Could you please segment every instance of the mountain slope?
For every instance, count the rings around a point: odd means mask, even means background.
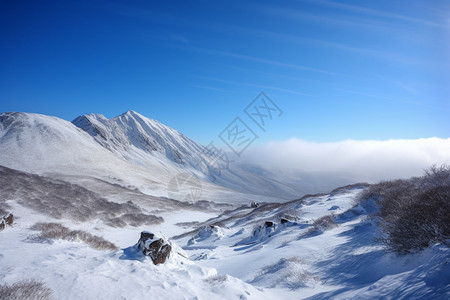
[[[197,264],[206,267],[214,267],[221,273],[229,274],[255,286],[277,292],[276,299],[446,299],[450,294],[450,248],[444,244],[435,244],[418,253],[402,256],[387,252],[384,244],[380,240],[383,231],[374,215],[379,209],[378,205],[372,198],[359,202],[360,192],[368,189],[365,183],[337,189],[328,194],[307,196],[301,199],[281,204],[277,203],[264,204],[257,208],[243,207],[198,224],[196,229],[191,232],[180,235],[174,238]]]
[[[139,150],[157,157],[165,156],[169,160],[178,164],[189,165],[193,167],[204,163],[206,150],[205,147],[186,137],[177,131],[155,120],[149,119],[133,111],[129,111],[121,115],[111,119],[107,119],[103,115],[97,114],[90,114],[77,117],[72,123],[90,134],[99,144],[124,158],[139,162],[140,160],[138,155],[132,156],[129,154],[134,150],[135,154],[138,154]]]
[[[201,194],[197,200],[205,200],[238,204],[254,201],[279,201],[276,191],[271,191],[257,181],[242,182],[242,178],[252,178],[252,173],[243,174],[239,177],[232,174],[220,185],[211,182],[209,170],[211,158],[203,151],[204,147],[170,128],[133,112],[129,112],[110,120],[98,115],[83,116],[78,118],[76,122],[82,129],[67,121],[54,117],[37,114],[11,112],[0,114],[0,165],[22,171],[53,177],[61,178],[69,182],[91,184],[84,179],[89,178],[100,179],[126,187],[136,188],[147,194],[157,196],[174,196],[169,190],[169,184],[178,176],[194,176],[195,183],[201,186]],[[177,192],[182,196],[190,193],[192,187],[189,183],[184,186],[179,186]],[[248,194],[247,184],[260,191],[259,195]]]
[[[305,184],[295,185],[288,185],[276,179],[276,175],[260,167],[237,163],[226,166],[215,160],[208,152],[207,148],[188,138],[179,132],[155,120],[150,119],[134,111],[129,111],[110,120],[99,114],[90,114],[77,117],[72,123],[90,134],[98,143],[120,157],[138,164],[144,166],[150,161],[157,159],[165,161],[166,159],[187,171],[202,179],[239,192],[260,195],[267,195],[285,200],[290,200],[303,193],[302,188],[308,193],[313,192]]]
[[[218,162],[204,146],[188,138],[179,132],[157,121],[145,117],[134,111],[130,111],[110,119],[98,114],[90,114],[77,117],[72,123],[58,118],[38,114],[20,113],[0,113],[0,165],[23,171],[54,177],[62,176],[69,181],[88,176],[107,181],[127,187],[136,188],[149,195],[171,197],[177,200],[187,199],[193,188],[200,188],[201,194],[194,199],[240,204],[247,204],[254,200],[258,202],[285,202],[305,194],[327,190],[331,187],[323,183],[324,175],[307,174],[283,175],[279,172],[272,172],[262,167],[239,162],[232,163],[226,166],[224,162]],[[179,178],[191,178],[173,194],[170,185]],[[344,180],[330,180],[338,185],[349,184]]]
[[[20,113],[1,113],[0,118],[0,165],[19,170],[52,177],[64,178],[70,181],[83,177],[97,178],[128,187],[136,187],[152,194],[167,196],[167,184],[173,176],[181,171],[176,166],[158,158],[147,160],[145,166],[138,165],[119,156],[99,144],[89,134],[67,121],[58,118],[38,114]]]
[[[13,168],[40,173],[45,173],[55,171],[62,169],[76,172],[79,165],[91,165],[93,170],[98,166],[107,167],[111,165],[125,166],[126,162],[118,159],[107,150],[93,142],[90,136],[67,121],[58,118],[36,114],[20,113],[15,112],[13,113],[4,113],[0,114],[0,147],[1,151],[0,164]]]

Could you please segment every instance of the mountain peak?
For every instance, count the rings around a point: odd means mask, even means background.
[[[158,121],[147,117],[133,110],[129,110],[124,113],[114,118],[111,119],[113,119],[122,118],[120,117],[130,118],[136,120],[142,120],[160,124]]]
[[[142,151],[153,156],[161,157],[165,156],[172,161],[181,164],[188,164],[195,165],[194,159],[204,150],[202,146],[184,136],[179,132],[155,120],[146,117],[133,110],[129,110],[124,113],[111,119],[107,119],[102,115],[91,114],[78,117],[72,123],[91,135],[99,144],[113,152],[125,158],[130,158],[130,152],[137,150]]]
[[[143,116],[137,112],[133,110],[129,110],[122,114],[123,115],[136,115]]]

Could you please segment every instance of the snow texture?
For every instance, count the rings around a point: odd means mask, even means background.
[[[435,244],[419,253],[400,256],[386,252],[383,244],[377,240],[381,235],[376,219],[370,218],[378,209],[374,200],[355,205],[355,200],[368,185],[360,184],[343,187],[328,193],[285,199],[297,190],[283,184],[281,179],[276,182],[261,178],[265,170],[252,167],[231,169],[223,173],[212,183],[210,170],[211,160],[200,145],[158,122],[131,111],[110,120],[101,115],[80,116],[71,123],[57,118],[35,114],[15,113],[0,113],[0,212],[14,214],[14,222],[0,231],[0,280],[2,288],[17,287],[20,282],[34,282],[45,292],[48,288],[55,299],[377,299],[450,299],[450,250],[447,245]],[[167,186],[173,177],[184,172],[200,179],[202,195],[194,204],[167,198]],[[172,246],[171,254],[164,263],[155,265],[136,243],[141,231],[153,232]],[[39,239],[35,229],[53,223],[73,238],[64,239],[55,234]],[[94,238],[107,241],[116,246],[109,249],[95,249],[86,241]],[[283,197],[275,197],[276,191],[288,190]],[[180,192],[189,192],[192,187],[180,187]],[[260,206],[250,206],[255,200]]]

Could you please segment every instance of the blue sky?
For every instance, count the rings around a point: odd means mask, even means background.
[[[111,118],[128,110],[135,110],[144,115],[158,120],[205,144],[212,140],[238,115],[259,135],[258,143],[295,137],[316,142],[338,141],[348,139],[412,139],[424,137],[449,137],[450,119],[450,4],[445,1],[124,1],[0,1],[0,111],[25,111],[57,116],[69,120],[86,113],[101,113]],[[283,110],[283,115],[269,123],[264,133],[242,111],[262,90]]]

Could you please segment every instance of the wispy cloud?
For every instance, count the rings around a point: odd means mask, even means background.
[[[428,20],[421,19],[390,12],[386,11],[378,10],[362,6],[358,6],[342,3],[323,0],[313,0],[315,1],[307,0],[301,0],[303,1],[325,6],[339,9],[360,14],[364,14],[383,18],[387,18],[410,22],[418,24],[436,27],[448,27],[447,25],[439,22],[435,22]]]
[[[300,82],[304,82],[324,85],[334,87],[340,87],[341,85],[332,80],[326,81],[322,80],[318,80],[306,75],[300,76],[290,76],[283,73],[279,73],[269,72],[258,69],[249,68],[236,65],[219,63],[215,65],[217,65],[221,68],[230,68],[236,70],[252,73],[256,73],[273,77],[279,77],[277,78],[287,79]]]
[[[273,40],[277,40],[293,44],[301,44],[305,46],[315,46],[319,48],[326,47],[359,54],[407,64],[421,64],[421,61],[414,60],[410,58],[406,57],[402,54],[397,54],[392,51],[386,51],[378,49],[363,47],[341,42],[331,41],[328,39],[323,39],[307,37],[280,32],[265,30],[233,25],[216,23],[209,23],[207,27],[218,30],[238,32],[244,35],[253,36]],[[318,18],[321,22],[323,19],[332,20],[341,23],[345,23],[350,25],[354,28],[361,28],[361,22],[367,23],[367,20],[350,21],[341,17],[336,19],[332,18],[313,15],[300,12],[295,12],[282,9],[277,9],[273,8],[269,10],[271,14],[278,12],[278,13],[291,15],[298,19]],[[337,73],[310,67],[301,66],[303,70],[319,71],[336,74]],[[393,29],[391,24],[386,23],[379,23],[385,25],[385,29],[392,33]],[[237,54],[227,53],[222,54],[236,56],[237,58]],[[272,62],[271,64],[280,65],[280,62]],[[244,58],[241,54],[240,58]],[[400,37],[405,35],[401,34]]]
[[[313,95],[293,90],[270,85],[258,84],[246,82],[238,81],[234,81],[223,79],[211,77],[201,76],[197,76],[200,78],[213,81],[236,85],[251,87],[255,87],[259,89],[270,90],[274,90],[283,92],[296,95],[312,97],[312,96]]]
[[[334,75],[341,76],[344,74],[334,72],[319,68],[296,64],[288,63],[270,59],[262,58],[255,56],[251,56],[249,55],[236,53],[227,51],[210,49],[200,48],[191,48],[194,50],[200,51],[206,53],[225,56],[236,58],[244,60],[251,61],[259,63],[272,65],[282,67],[307,71],[325,74],[330,75]]]
[[[396,97],[396,98],[386,96],[377,94],[373,94],[365,92],[362,92],[354,90],[339,88],[335,90],[342,92],[356,95],[361,96],[365,98],[370,98],[377,99],[385,101],[396,102],[405,103],[405,104],[421,106],[426,107],[431,107],[436,108],[436,106],[417,101],[413,101],[401,98]]]
[[[326,47],[356,53],[367,56],[375,57],[387,60],[394,61],[407,64],[422,64],[420,61],[414,60],[403,55],[394,53],[391,51],[386,51],[370,48],[359,47],[353,45],[335,42],[323,39],[298,37],[296,36],[284,34],[272,34],[273,37],[277,37],[286,41],[321,47]]]
[[[371,29],[378,30],[383,29],[392,31],[392,26],[390,27],[388,22],[383,22],[383,21],[357,17],[351,16],[345,16],[338,14],[329,15],[321,14],[313,14],[298,10],[292,9],[286,9],[276,6],[261,6],[257,8],[260,12],[266,14],[270,16],[277,16],[281,18],[287,18],[298,21],[307,22],[313,22],[319,24],[324,24],[338,26],[345,26],[351,28],[355,30],[359,30],[364,29],[364,30]]]
[[[173,23],[191,27],[197,30],[211,31],[236,32],[240,35],[249,35],[262,37],[270,39],[276,39],[291,43],[302,44],[307,46],[326,47],[356,53],[363,55],[409,64],[420,64],[422,61],[414,60],[401,54],[397,54],[391,51],[386,51],[378,49],[363,47],[346,43],[331,41],[327,39],[308,38],[281,32],[277,32],[221,23],[198,20],[186,19],[165,13],[157,12],[144,9],[138,9],[129,5],[116,5],[109,9],[121,15],[137,18],[144,18],[150,21],[165,24]],[[352,16],[320,15],[302,12],[295,10],[289,10],[274,6],[263,6],[254,8],[269,14],[301,20],[317,21],[318,23],[326,22],[334,24],[349,25],[354,29],[358,29],[362,27],[370,27],[376,29],[384,28],[386,32],[391,33],[397,29],[391,23],[376,19],[360,18]],[[319,73],[330,75],[345,75],[338,72],[332,71],[317,67],[291,63],[250,55],[228,51],[198,47],[186,47],[185,50],[196,51],[212,55],[218,55],[282,67],[290,68]],[[390,16],[391,18],[404,19],[411,21],[419,21],[413,18],[375,10],[362,7],[325,1],[313,1],[312,3],[333,7],[337,7],[343,10],[369,14],[376,16]],[[178,34],[177,33],[164,33],[159,39],[164,40],[172,39],[176,44],[191,45],[187,38]],[[405,34],[399,34],[398,37],[405,36]],[[171,46],[167,42],[165,46]]]
[[[393,85],[397,86],[406,91],[412,93],[416,93],[417,91],[417,90],[406,84],[398,80],[392,79],[382,76],[378,74],[374,74],[375,77]]]
[[[204,89],[220,92],[226,92],[228,93],[233,91],[226,89],[225,89],[214,87],[202,85],[189,85],[192,87],[203,89]]]

